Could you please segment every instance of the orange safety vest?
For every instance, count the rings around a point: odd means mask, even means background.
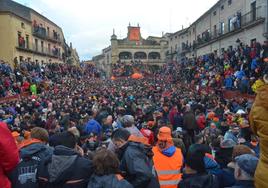
[[[174,156],[169,157],[161,153],[161,152],[157,146],[156,145],[153,149],[154,156],[153,157],[154,166],[157,173],[160,186],[160,188],[177,188],[182,176],[181,171],[182,165],[183,167],[183,156],[181,151],[178,147],[173,155]]]

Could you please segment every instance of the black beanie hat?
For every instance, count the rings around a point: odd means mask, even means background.
[[[186,157],[186,165],[188,165],[191,169],[195,170],[199,173],[203,173],[206,172],[205,164],[204,163],[204,154],[205,153],[201,152],[195,151],[197,152],[188,152],[187,156]]]

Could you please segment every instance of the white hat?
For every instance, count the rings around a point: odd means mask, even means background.
[[[177,127],[176,132],[182,132],[182,128],[181,127]]]
[[[241,114],[239,115],[243,114],[246,114],[244,110],[240,109],[235,113],[237,114]]]

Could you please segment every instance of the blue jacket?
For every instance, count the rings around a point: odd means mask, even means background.
[[[251,63],[251,70],[255,70],[258,66],[257,60],[254,58]]]
[[[237,78],[241,80],[245,75],[245,72],[242,70],[238,71],[238,72],[236,76]]]
[[[96,120],[92,119],[90,120],[89,120],[85,127],[85,132],[88,134],[93,133],[97,135],[98,136],[100,136],[102,131],[102,128],[100,124]]]
[[[226,79],[225,77],[224,84],[225,82],[225,87],[228,88],[232,88],[233,84],[233,81],[231,77],[227,77]]]

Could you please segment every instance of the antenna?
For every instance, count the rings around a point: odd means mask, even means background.
[[[172,11],[170,7],[169,12],[169,31],[171,34],[171,15]]]

